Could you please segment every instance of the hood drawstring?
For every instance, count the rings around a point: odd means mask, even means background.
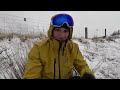
[[[69,49],[70,53],[72,52],[73,48],[73,44],[71,42],[71,48]]]
[[[66,41],[63,47],[62,54],[63,57],[64,53],[66,47],[67,41]]]

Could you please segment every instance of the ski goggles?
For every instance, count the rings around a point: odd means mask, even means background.
[[[59,15],[54,15],[56,16],[52,17],[50,25],[53,25],[55,27],[61,27],[65,22],[69,27],[73,27],[74,26],[74,22],[71,16],[67,14],[57,14]]]

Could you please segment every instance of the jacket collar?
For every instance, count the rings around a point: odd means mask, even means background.
[[[50,43],[50,47],[51,47],[53,51],[57,53],[59,51],[59,47],[60,45],[59,41],[58,41],[53,38],[51,38],[49,39]],[[72,48],[73,50],[73,45],[71,41],[69,39],[66,44],[66,42],[62,43],[60,50],[61,50],[64,55],[64,52],[67,47],[68,49],[71,54]]]

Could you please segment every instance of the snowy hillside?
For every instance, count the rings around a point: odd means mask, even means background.
[[[94,73],[97,79],[116,79],[120,78],[120,54],[119,56],[120,50],[120,40],[119,36],[115,37],[111,36],[113,37],[101,38],[86,39],[82,38],[74,38],[73,41],[77,43],[78,43],[80,49],[85,59],[90,67]],[[12,38],[5,37],[0,39],[0,79],[20,79],[22,76],[24,72],[25,67],[27,59],[27,56],[30,49],[33,45],[35,43],[39,42],[46,37],[38,38],[27,38],[24,40],[19,37],[15,35],[14,35],[10,37]]]
[[[15,17],[10,17],[0,16],[0,79],[20,79],[22,76],[24,72],[26,64],[28,54],[30,50],[34,43],[40,42],[41,40],[45,39],[47,33],[46,31],[48,30],[46,26],[43,26],[39,23],[33,21],[31,22],[28,18],[27,21],[23,21],[23,18],[20,18],[20,20],[16,19],[13,18]],[[119,56],[120,50],[120,33],[113,33],[112,35],[108,36],[105,38],[96,37],[87,39],[83,38],[73,38],[73,41],[77,43],[85,59],[90,67],[94,73],[97,79],[119,79],[120,77],[120,54]]]
[[[34,45],[32,44],[39,42],[37,41],[41,41],[41,38],[43,38],[42,36],[37,38],[25,38],[19,37],[15,35],[14,35],[10,37],[0,38],[0,79],[20,79],[22,76],[24,72],[25,66],[26,66],[27,56],[31,47]]]
[[[104,38],[92,39],[94,40],[90,39],[81,39],[73,40],[80,45],[79,46],[79,47],[87,62],[90,67],[95,74],[96,78],[99,79],[116,79],[120,78],[120,54],[119,56],[120,50],[120,39],[118,34],[117,37],[111,36],[113,37],[109,37],[105,39]]]

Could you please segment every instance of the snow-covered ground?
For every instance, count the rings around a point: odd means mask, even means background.
[[[90,68],[91,68],[95,75],[97,79],[119,79],[120,77],[120,54],[119,56],[120,50],[120,38],[118,37],[119,38],[106,39],[102,38],[96,39],[92,40],[94,39],[74,38],[73,41],[77,43],[78,43],[80,49],[82,53]],[[33,45],[33,44],[41,41],[43,39],[37,38],[27,38],[27,39],[23,41],[17,36],[13,35],[11,39],[7,38],[2,38],[4,39],[0,40],[0,79],[17,79],[21,78],[24,72],[25,67],[27,59],[27,56],[30,49]]]
[[[120,50],[120,38],[112,39],[115,41],[109,41],[104,39],[100,39],[99,37],[98,41],[89,39],[81,39],[73,40],[77,43],[78,43],[80,49],[88,64],[94,73],[97,79],[119,79],[120,77],[120,54],[119,56]]]
[[[35,43],[39,42],[46,37],[42,34],[41,33],[47,34],[48,33],[43,31],[46,30],[44,31],[48,30],[46,29],[37,23],[31,23],[22,21],[15,19],[14,21],[13,16],[11,19],[7,17],[5,18],[1,17],[0,22],[0,79],[18,79],[22,77],[26,64],[28,53],[33,45]],[[95,75],[97,79],[119,79],[120,77],[120,54],[119,56],[120,50],[120,39],[119,35],[120,35],[119,33],[118,36],[114,35],[115,36],[110,36],[106,38],[96,38],[92,39],[78,38],[73,38],[73,41],[77,43],[78,43],[80,50],[82,53],[90,68],[91,68]],[[24,36],[20,36],[21,33]],[[14,33],[18,33],[14,35],[13,36]],[[28,35],[25,37],[26,33]]]
[[[34,38],[32,39],[28,38],[24,41],[16,36],[14,34],[11,39],[9,38],[3,38],[3,40],[0,40],[0,79],[10,79],[12,78],[17,79],[21,78],[24,72],[25,64],[26,66],[27,56],[28,54],[30,49],[33,45],[35,43],[41,40],[40,38]]]

